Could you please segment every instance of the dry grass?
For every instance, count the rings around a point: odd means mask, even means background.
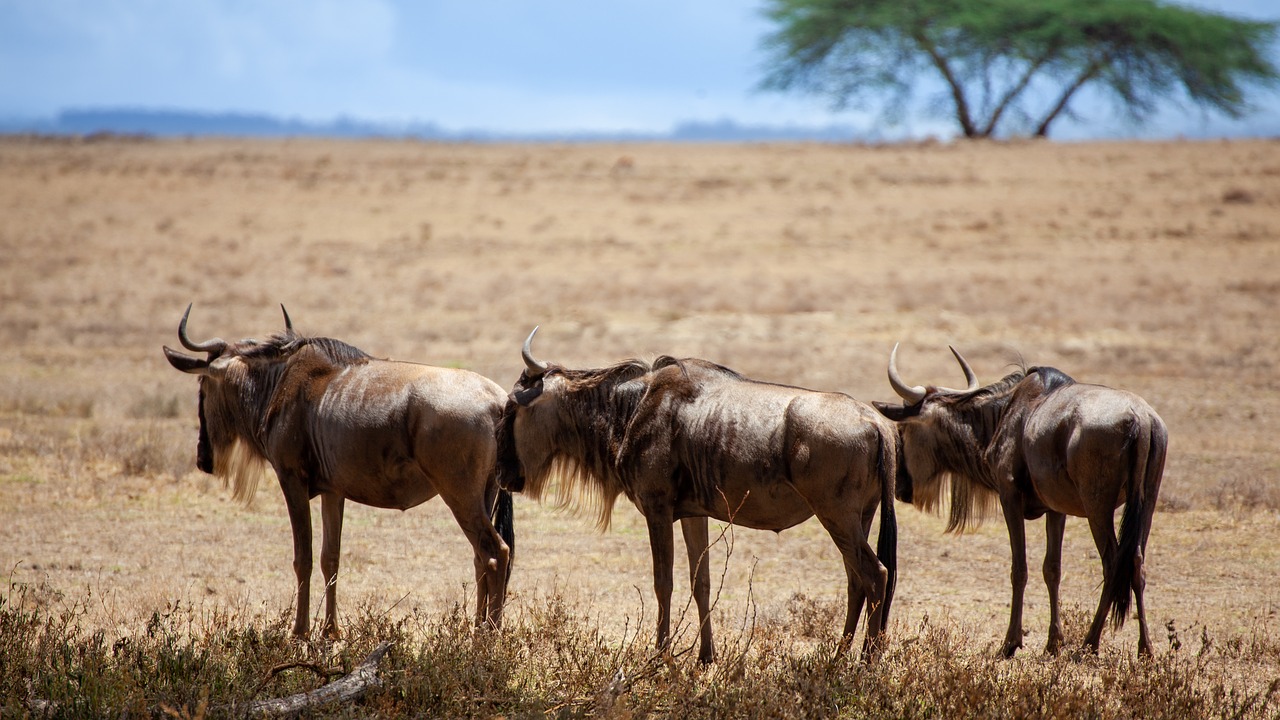
[[[267,491],[241,510],[211,478],[194,472],[195,386],[160,356],[188,302],[195,336],[258,337],[281,327],[278,304],[284,301],[301,331],[339,337],[377,355],[471,368],[509,386],[520,370],[519,341],[539,323],[539,355],[576,367],[663,353],[707,357],[759,378],[888,400],[883,364],[897,340],[904,373],[917,382],[959,383],[946,344],[958,346],[987,382],[1019,358],[1143,394],[1169,423],[1172,447],[1148,556],[1148,607],[1154,624],[1178,635],[1149,671],[1131,665],[1137,631],[1105,635],[1103,657],[1076,664],[1039,657],[1048,618],[1043,588],[1033,572],[1027,598],[1027,649],[1012,665],[990,662],[1008,617],[1008,543],[998,522],[960,538],[942,535],[940,521],[901,509],[900,579],[887,669],[870,672],[823,658],[842,611],[844,581],[834,546],[813,522],[778,535],[737,531],[715,618],[719,644],[741,659],[702,673],[680,663],[625,693],[637,715],[687,706],[696,714],[751,701],[763,681],[815,699],[815,714],[871,714],[856,698],[890,702],[874,685],[894,690],[890,714],[937,716],[948,710],[908,668],[936,655],[932,668],[983,699],[969,714],[1011,714],[1023,698],[1134,698],[1167,675],[1198,716],[1226,715],[1280,676],[1275,644],[1280,522],[1280,319],[1280,143],[1272,141],[1135,144],[968,143],[918,146],[482,146],[387,142],[258,141],[62,142],[0,138],[0,553],[10,586],[76,606],[71,635],[140,643],[151,615],[173,605],[219,620],[228,636],[270,636],[291,604],[291,560],[284,506]],[[634,668],[647,654],[653,603],[644,528],[632,508],[619,505],[610,534],[594,535],[586,522],[517,501],[520,558],[511,590],[516,630],[492,642],[525,670],[567,674],[560,690],[516,681],[530,703],[442,707],[441,712],[592,713],[586,694],[608,686],[620,652]],[[412,651],[457,639],[440,612],[470,600],[470,552],[445,508],[435,502],[403,514],[350,507],[343,547],[342,618],[359,627],[368,613],[393,627],[416,622]],[[1098,593],[1099,567],[1085,525],[1068,523],[1062,596],[1087,616]],[[542,632],[572,637],[560,666],[505,646]],[[168,695],[149,688],[138,697],[195,708],[199,687]],[[1108,699],[1095,714],[1124,715],[1131,706]],[[1035,564],[1044,532],[1033,524],[1028,542]],[[247,688],[224,679],[224,699]],[[39,623],[60,612],[51,599]]]

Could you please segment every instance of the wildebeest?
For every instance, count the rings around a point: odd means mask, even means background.
[[[1146,401],[1131,392],[1078,382],[1052,367],[1018,369],[997,382],[981,388],[969,364],[952,348],[969,384],[965,390],[907,385],[897,370],[895,345],[888,364],[889,381],[904,405],[875,404],[886,416],[899,422],[904,458],[899,484],[908,484],[901,494],[921,509],[937,510],[944,488],[951,486],[948,531],[963,530],[998,500],[1008,528],[1012,550],[1012,610],[1001,653],[1010,657],[1022,644],[1023,595],[1027,579],[1024,520],[1046,517],[1047,543],[1043,572],[1050,599],[1050,623],[1046,652],[1053,654],[1061,650],[1063,632],[1059,609],[1061,551],[1066,515],[1086,517],[1102,561],[1104,576],[1101,599],[1083,646],[1096,653],[1109,611],[1116,629],[1122,626],[1134,598],[1140,627],[1139,654],[1150,655],[1151,645],[1144,608],[1145,550],[1165,463],[1168,433],[1162,420]],[[1113,512],[1125,504],[1118,542],[1114,529]]]
[[[229,343],[217,338],[197,343],[187,337],[189,305],[178,326],[179,341],[190,351],[207,353],[207,359],[192,357],[164,347],[165,356],[176,369],[199,376],[199,413],[198,468],[230,482],[234,498],[249,502],[267,465],[274,469],[285,498],[294,539],[294,568],[298,585],[294,635],[307,635],[312,549],[310,499],[321,495],[323,536],[320,565],[326,582],[323,633],[337,637],[336,586],[345,499],[381,508],[408,509],[440,495],[474,548],[477,591],[476,624],[499,625],[504,602],[513,536],[510,493],[499,491],[495,474],[496,426],[504,407],[505,394],[497,384],[471,371],[377,359],[339,340],[298,335],[285,311],[285,330],[261,341],[252,339]]]
[[[510,396],[499,437],[499,474],[504,485],[539,498],[553,478],[558,478],[560,496],[595,512],[599,529],[606,529],[616,497],[625,493],[646,519],[652,552],[655,593],[658,601],[657,646],[668,648],[674,546],[672,524],[679,519],[689,557],[691,582],[700,620],[699,661],[714,660],[709,601],[708,517],[752,528],[781,531],[816,515],[840,549],[847,577],[848,606],[841,648],[852,640],[865,599],[868,604],[868,626],[862,654],[873,657],[888,617],[895,582],[896,522],[893,503],[897,453],[897,429],[870,407],[842,394],[817,392],[751,380],[706,360],[659,357],[652,364],[634,359],[601,369],[575,370],[536,360],[531,353],[532,332],[521,351],[526,365]],[[878,505],[882,508],[878,546],[874,553],[866,540]]]

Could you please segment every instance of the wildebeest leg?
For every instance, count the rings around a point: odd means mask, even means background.
[[[870,601],[867,632],[863,647],[863,659],[871,659],[877,650],[883,622],[882,605],[887,586],[888,571],[881,563],[868,543],[862,528],[860,517],[847,515],[832,517],[818,515],[819,519],[841,553],[847,576],[847,594],[848,598],[846,619],[839,647],[842,652],[848,648],[856,631],[864,602]]]
[[[1144,510],[1142,541],[1137,556],[1133,559],[1136,564],[1132,586],[1138,618],[1140,631],[1138,651],[1140,655],[1150,656],[1153,652],[1146,618],[1144,601],[1145,581],[1145,552],[1147,539],[1150,530],[1155,503],[1151,501]]]
[[[1136,566],[1132,586],[1134,594],[1140,630],[1138,655],[1152,656],[1152,648],[1146,619],[1144,601],[1145,579],[1145,549],[1140,549],[1134,560]]]
[[[1003,657],[1012,657],[1023,644],[1023,635],[1022,622],[1024,595],[1028,576],[1025,541],[1024,512],[1022,498],[1014,493],[1001,497],[1001,504],[1009,535],[1012,555],[1011,572],[1012,597],[1010,622],[1001,651]]]
[[[1061,571],[1061,558],[1066,516],[1061,513],[1050,511],[1046,513],[1046,551],[1043,566],[1043,575],[1048,591],[1050,610],[1050,624],[1045,652],[1052,655],[1059,653],[1064,640],[1064,634],[1060,615],[1059,594]]]
[[[320,563],[325,582],[325,619],[321,632],[327,637],[336,639],[342,636],[337,623],[337,595],[336,588],[340,559],[340,553],[344,508],[344,497],[333,493],[323,493],[321,497],[322,521],[323,538]]]
[[[1111,581],[1112,567],[1117,558],[1117,541],[1115,536],[1112,510],[1099,511],[1086,507],[1091,532],[1102,561],[1104,581],[1098,607],[1083,646],[1091,652],[1097,653],[1100,643],[1101,636],[1111,605],[1112,585]]]
[[[476,627],[490,626],[495,628],[500,627],[506,589],[505,584],[510,558],[510,551],[493,526],[488,513],[483,490],[473,493],[441,493],[441,497],[450,509],[456,521],[473,547],[477,589]],[[449,487],[464,487],[461,481]]]
[[[669,642],[671,597],[673,588],[673,564],[674,560],[673,519],[671,510],[645,509],[653,563],[654,588],[658,606],[658,614],[656,647],[660,650],[667,650]]]
[[[706,664],[714,661],[715,654],[710,619],[710,585],[709,560],[707,553],[709,540],[708,527],[708,520],[705,516],[681,519],[681,527],[689,559],[691,585],[698,612],[700,632],[699,662]]]
[[[294,560],[293,565],[297,582],[297,604],[293,636],[298,637],[306,637],[309,633],[309,590],[313,559],[312,554],[312,527],[308,493],[304,483],[298,479],[285,477],[280,480],[291,525],[294,543]]]

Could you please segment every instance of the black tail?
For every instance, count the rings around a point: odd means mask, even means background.
[[[895,504],[895,485],[898,461],[896,429],[894,435],[888,436],[882,433],[879,442],[877,460],[877,469],[881,483],[881,512],[879,532],[876,551],[878,558],[887,570],[887,582],[883,603],[882,628],[887,630],[890,610],[896,586],[896,564],[897,526]]]
[[[500,489],[495,504],[494,510],[491,519],[496,530],[509,549],[509,559],[507,573],[507,579],[509,580],[515,557],[515,542],[513,500],[511,492]]]
[[[1130,458],[1129,487],[1119,535],[1117,554],[1109,578],[1110,603],[1112,610],[1111,622],[1114,629],[1122,627],[1127,617],[1132,597],[1132,586],[1140,564],[1144,562],[1143,553],[1146,537],[1149,531],[1151,512],[1156,502],[1164,467],[1167,436],[1161,424],[1146,429],[1141,422],[1134,422],[1130,432]]]
[[[521,468],[515,444],[514,429],[516,406],[514,402],[508,401],[495,426],[495,437],[497,448],[496,476],[499,488],[514,492],[521,492],[524,488],[525,480],[521,472]]]

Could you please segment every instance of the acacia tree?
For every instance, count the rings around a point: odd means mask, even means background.
[[[830,97],[837,109],[884,98],[884,112],[893,120],[905,114],[917,78],[922,72],[940,78],[946,90],[943,104],[966,137],[992,137],[1015,117],[1038,136],[1046,136],[1053,121],[1070,113],[1070,101],[1087,85],[1103,90],[1137,122],[1147,118],[1162,100],[1183,96],[1201,107],[1239,118],[1249,110],[1245,89],[1275,85],[1280,74],[1269,56],[1280,23],[1249,20],[1145,0],[766,0],[766,14],[779,28],[764,40],[772,59],[762,88],[774,90],[795,89]]]

